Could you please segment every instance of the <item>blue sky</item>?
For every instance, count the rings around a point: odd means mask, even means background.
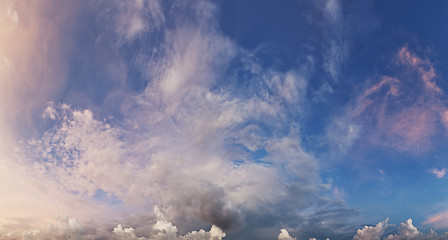
[[[171,240],[266,239],[446,239],[448,229],[447,180],[448,106],[446,76],[448,72],[448,35],[445,30],[447,3],[443,1],[342,1],[338,0],[260,1],[168,1],[146,0],[114,1],[15,1],[0,2],[0,132],[0,239],[167,239]]]

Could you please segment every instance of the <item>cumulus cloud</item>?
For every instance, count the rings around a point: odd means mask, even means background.
[[[400,225],[398,234],[390,235],[385,239],[417,239],[422,235],[412,223],[412,219],[408,219],[408,220]]]
[[[356,235],[352,238],[355,240],[380,240],[386,229],[388,225],[387,221],[389,220],[387,219],[384,221],[379,223],[375,226],[365,226],[361,229],[358,229]]]
[[[131,227],[123,227],[120,223],[110,231],[110,229],[97,229],[87,226],[88,227],[82,225],[75,219],[57,217],[47,223],[46,226],[39,228],[26,228],[32,226],[24,226],[23,231],[18,231],[15,229],[7,229],[0,231],[0,239],[32,239],[36,240],[47,239],[51,240],[62,239],[78,239],[76,240],[86,239],[91,240],[101,238],[119,240],[163,240],[222,240],[226,235],[221,229],[213,225],[209,231],[202,230],[189,232],[184,235],[179,235],[176,226],[166,220],[156,205],[155,210],[157,216],[157,220],[152,226],[152,230],[150,233],[141,235],[136,233],[135,229]]]
[[[358,229],[357,234],[352,238],[358,240],[372,240],[376,239],[381,240],[415,240],[419,239],[432,240],[446,239],[448,233],[440,234],[435,233],[432,229],[429,233],[423,233],[418,230],[413,224],[411,218],[402,223],[397,227],[392,224],[388,224],[388,218],[384,221],[379,223],[375,226],[366,226],[361,229]],[[388,234],[386,233],[391,231],[397,233]]]
[[[281,229],[280,234],[278,236],[278,240],[295,240],[298,238],[292,238],[289,234],[289,232],[285,229]]]
[[[15,231],[18,229],[10,229],[4,230],[0,232],[0,239],[33,239],[37,240],[46,239],[93,239],[93,236],[89,232],[90,229],[85,229],[76,219],[72,219],[59,217],[55,217],[53,220],[49,221],[45,227],[33,229],[26,229],[24,228],[22,232]]]

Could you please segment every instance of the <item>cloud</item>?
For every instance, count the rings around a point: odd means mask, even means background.
[[[360,124],[352,123],[347,119],[343,117],[339,118],[333,120],[331,124],[327,127],[326,132],[326,138],[330,143],[332,149],[336,150],[336,152],[340,152],[344,154],[348,152],[358,138],[361,130]]]
[[[398,234],[390,235],[385,239],[391,240],[394,239],[420,239],[418,238],[422,235],[412,223],[412,219],[408,219],[406,222],[402,223],[401,224],[399,228]]]
[[[408,220],[402,223],[397,227],[393,225],[387,223],[388,219],[384,221],[379,223],[375,226],[366,226],[361,229],[358,229],[357,234],[352,238],[355,240],[372,240],[376,239],[381,240],[395,240],[393,239],[402,240],[418,240],[416,239],[433,240],[446,239],[448,233],[440,234],[435,233],[432,229],[429,233],[423,233],[418,230],[412,223],[412,219],[408,219]],[[391,231],[396,232],[391,234],[386,233]]]
[[[299,232],[305,233],[312,236],[321,238],[325,237],[336,238],[345,238],[350,237],[353,231],[353,227],[350,220],[359,214],[355,209],[346,206],[345,202],[342,200],[336,200],[324,197],[319,197],[317,205],[311,214],[305,218],[306,220],[304,224],[300,225]]]
[[[324,67],[327,72],[329,72],[332,78],[337,81],[339,78],[340,73],[340,68],[348,56],[349,47],[349,43],[345,35],[344,29],[345,25],[344,16],[342,12],[342,6],[340,6],[340,2],[337,0],[329,0],[325,2],[323,11],[325,16],[327,20],[332,33],[333,33],[331,38],[330,36],[326,48],[324,52]]]
[[[0,232],[0,238],[5,240],[10,239],[60,239],[64,238],[77,239],[93,239],[140,240],[217,240],[225,239],[226,235],[221,229],[213,225],[208,232],[202,229],[198,231],[194,230],[180,235],[177,227],[167,220],[161,210],[156,206],[154,210],[157,216],[156,221],[151,226],[151,230],[146,233],[140,233],[132,227],[127,227],[119,223],[116,227],[100,230],[88,227],[82,225],[75,219],[56,217],[45,226],[41,228],[27,229],[21,232]],[[421,233],[412,223],[411,218],[397,226],[388,224],[388,218],[384,221],[379,223],[375,226],[366,226],[358,230],[356,234],[353,238],[355,240],[392,240],[396,239],[405,240],[415,240],[419,239],[430,240],[439,240],[446,239],[448,233],[438,234],[431,230],[429,233]],[[286,229],[281,229],[277,237],[278,240],[295,240]],[[313,237],[309,240],[318,240]],[[396,233],[387,234],[392,231]],[[324,238],[327,240],[331,238]]]
[[[424,85],[428,90],[433,91],[437,93],[442,93],[442,91],[436,84],[433,80],[436,76],[433,64],[427,59],[422,59],[415,55],[414,53],[410,52],[407,46],[403,46],[399,51],[398,57],[401,63],[407,65],[416,69],[421,76]]]
[[[371,3],[367,1],[351,2],[352,3],[336,0],[327,0],[323,1],[312,1],[318,7],[318,13],[314,14],[320,17],[313,16],[311,21],[319,23],[318,26],[322,31],[321,40],[323,68],[330,76],[334,82],[340,82],[344,65],[350,55],[351,47],[356,40],[367,35],[373,30],[379,26],[378,20],[370,13]]]
[[[5,5],[3,12],[9,14],[1,44],[4,54],[0,80],[5,94],[0,96],[0,130],[4,130],[0,154],[0,179],[3,183],[0,188],[1,232],[44,238],[48,236],[90,238],[167,239],[221,239],[228,232],[237,236],[257,235],[258,239],[275,238],[279,228],[297,229],[309,220],[309,228],[321,228],[322,218],[327,220],[326,230],[336,226],[343,229],[347,222],[339,221],[342,213],[353,214],[343,201],[319,198],[321,187],[318,159],[303,146],[302,121],[306,114],[306,97],[309,83],[311,63],[306,61],[291,69],[264,68],[257,56],[239,46],[219,30],[217,7],[206,1],[192,3],[180,2],[166,6],[156,1],[131,1],[125,3],[115,2],[103,9],[105,2],[73,4],[73,8],[50,5],[51,12],[58,8],[56,16],[46,16],[46,4],[28,8],[19,4]],[[64,60],[72,53],[78,57],[78,51],[66,51],[85,47],[64,38],[63,24],[84,16],[82,9],[87,6],[88,13],[100,13],[82,21],[92,23],[92,28],[82,32],[83,42],[95,39],[72,64]],[[147,84],[138,91],[130,91],[128,71],[135,64]],[[138,59],[121,55],[121,51],[137,48],[139,41],[154,40],[152,36],[158,40],[150,43],[148,49],[137,51]],[[61,229],[45,229],[46,225],[55,214],[69,216]],[[92,63],[102,62],[93,72],[107,72],[96,76],[79,74]],[[346,149],[358,135],[350,129]],[[9,227],[3,223],[15,218],[19,224]],[[37,51],[34,44],[38,44],[49,51]],[[211,226],[211,231],[190,231]],[[13,44],[16,39],[25,41],[18,47]],[[15,122],[15,119],[29,119],[29,123]],[[147,210],[159,205],[160,212]],[[65,73],[73,65],[73,74]],[[28,134],[24,125],[34,130]],[[110,103],[118,103],[108,111]],[[93,55],[100,57],[83,61]],[[68,86],[64,79],[72,80]]]
[[[432,174],[433,174],[437,177],[435,178],[442,178],[446,175],[447,171],[447,169],[445,168],[441,169],[432,169],[430,170]]]
[[[70,52],[70,42],[60,36],[58,31],[63,25],[65,29],[71,29],[71,22],[77,9],[73,3],[65,5],[52,4],[42,1],[34,1],[30,3],[25,3],[14,1],[5,1],[0,4],[0,60],[0,82],[1,86],[0,91],[0,130],[3,134],[0,140],[5,149],[11,149],[7,142],[12,139],[17,140],[18,135],[33,132],[33,120],[46,102],[57,96],[57,92],[63,88],[66,82],[64,81],[67,69],[66,58]],[[54,12],[52,16],[47,16],[46,11]],[[58,8],[63,11],[53,11]]]
[[[356,235],[352,238],[355,240],[373,240],[377,239],[380,240],[382,235],[383,235],[388,225],[387,223],[388,219],[384,221],[379,223],[375,226],[365,226],[361,229],[358,229]]]
[[[289,232],[285,229],[281,229],[280,234],[278,236],[278,240],[295,240],[298,238],[292,238],[289,234]]]
[[[87,6],[95,11],[98,15],[98,19],[106,30],[113,32],[115,43],[121,45],[139,38],[143,38],[145,34],[158,31],[165,26],[165,17],[161,3],[157,0],[153,0],[149,1],[145,0],[133,0],[125,2],[117,1],[100,1],[93,3],[89,3]]]
[[[440,96],[441,90],[436,84],[435,80],[436,76],[433,64],[429,60],[420,58],[405,47],[401,47],[397,54],[399,66],[404,66],[404,72],[399,72],[394,76],[381,76],[378,82],[370,85],[353,101],[348,105],[345,114],[333,120],[327,129],[327,138],[331,144],[337,144],[337,148],[342,152],[347,152],[351,147],[356,139],[366,140],[374,144],[393,148],[403,151],[408,151],[417,153],[429,150],[432,146],[432,138],[438,134],[439,127],[446,125],[445,117],[446,109],[446,104]],[[415,89],[415,85],[423,87]]]
[[[226,235],[221,229],[213,225],[209,231],[202,230],[189,232],[184,235],[178,235],[178,231],[176,227],[166,220],[163,215],[157,207],[154,208],[157,215],[157,220],[152,226],[152,231],[149,233],[142,236],[138,236],[134,228],[130,227],[124,227],[120,224],[119,224],[111,230],[110,228],[101,230],[82,225],[75,219],[57,217],[47,223],[45,227],[31,229],[27,229],[28,226],[24,226],[23,231],[15,231],[15,229],[6,229],[0,232],[0,239],[32,239],[36,240],[47,239],[51,240],[62,239],[97,239],[136,240],[147,240],[145,239],[157,240],[222,240]]]
[[[52,220],[47,222],[46,226],[39,228],[31,228],[27,229],[27,226],[23,226],[22,231],[17,231],[18,228],[6,229],[0,232],[0,238],[5,240],[10,239],[32,239],[36,240],[47,239],[51,240],[62,239],[94,239],[94,235],[99,236],[97,230],[92,229],[83,227],[76,219],[72,219],[63,217],[54,217]]]
[[[448,211],[444,210],[446,211],[441,211],[428,217],[424,224],[429,224],[434,226],[437,228],[443,228],[448,226]]]

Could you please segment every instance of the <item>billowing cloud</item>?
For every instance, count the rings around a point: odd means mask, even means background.
[[[298,238],[292,238],[289,234],[289,232],[285,229],[281,229],[280,234],[278,236],[278,240],[295,240]]]
[[[418,239],[422,235],[412,223],[412,219],[408,219],[406,222],[402,223],[401,224],[399,228],[398,234],[390,235],[385,239]]]
[[[355,240],[380,240],[385,231],[388,224],[387,225],[388,218],[384,221],[379,223],[375,226],[365,226],[361,229],[358,229],[356,235],[352,238]]]
[[[113,3],[110,8],[106,8],[93,21],[111,19],[96,39],[105,45],[98,45],[96,50],[109,49],[115,53],[153,33],[160,37],[157,51],[139,52],[138,65],[148,85],[140,91],[134,92],[125,87],[126,82],[97,80],[106,87],[99,92],[105,96],[90,96],[88,87],[84,93],[72,85],[63,90],[69,96],[66,103],[53,96],[64,87],[64,72],[45,71],[41,81],[33,80],[29,92],[37,86],[56,88],[28,101],[12,94],[5,97],[4,102],[18,104],[6,107],[1,127],[7,129],[17,114],[34,116],[32,124],[45,126],[34,134],[20,136],[21,141],[17,143],[15,138],[6,139],[16,148],[16,153],[2,150],[2,182],[14,182],[10,185],[1,185],[2,221],[6,222],[15,216],[20,223],[14,229],[2,224],[0,230],[1,234],[30,232],[33,237],[44,238],[55,229],[45,230],[45,225],[55,215],[68,216],[69,225],[77,228],[71,232],[65,228],[54,236],[88,237],[111,236],[133,239],[147,238],[220,239],[226,235],[221,231],[237,233],[246,227],[255,231],[266,227],[265,219],[285,217],[268,227],[276,230],[263,237],[275,237],[277,229],[284,227],[297,227],[305,217],[300,211],[318,204],[316,200],[320,190],[319,166],[315,157],[302,146],[301,125],[308,85],[310,62],[305,60],[298,68],[279,70],[274,68],[264,69],[256,56],[240,47],[220,32],[216,18],[216,6],[204,0],[195,5],[181,2],[166,7],[180,14],[164,15],[160,4],[155,1],[134,1],[127,3]],[[32,64],[23,66],[16,71],[29,77],[36,75],[32,66],[39,63],[35,49],[29,48],[4,57],[6,86],[10,85],[19,92],[29,87],[26,82],[17,82],[11,72],[18,63],[15,58],[23,58]],[[47,16],[27,14],[14,5],[7,5],[8,18],[12,31],[19,31],[22,23],[28,21],[40,28]],[[126,79],[124,59],[107,59],[105,53],[105,64],[120,63],[106,75]],[[56,69],[61,69],[70,64],[59,61],[66,55],[40,56]],[[115,112],[104,114],[99,106],[103,102],[121,102]],[[147,210],[157,205],[164,210],[163,218],[155,211]],[[152,221],[136,224],[141,218],[156,220],[154,227],[150,228]],[[26,104],[34,104],[26,114],[19,111]],[[46,33],[38,32],[31,37],[24,31],[26,41]],[[211,231],[188,232],[192,230],[211,226]],[[63,31],[54,33],[56,41],[62,36]],[[77,227],[91,225],[99,230]],[[91,5],[92,11],[104,5]],[[115,34],[111,41],[102,38]],[[324,213],[326,205],[322,205],[319,214]],[[81,107],[92,102],[91,108]],[[322,214],[329,219],[334,215]],[[80,11],[72,17],[82,16]],[[77,68],[86,65],[76,63]],[[25,92],[19,95],[33,96]],[[240,82],[243,75],[245,83]]]
[[[157,222],[153,226],[153,232],[148,236],[137,237],[134,228],[123,228],[123,226],[119,224],[113,230],[113,234],[121,240],[130,240],[137,239],[142,240],[149,239],[156,240],[160,239],[173,240],[222,240],[226,235],[222,230],[214,225],[211,227],[210,231],[207,232],[203,230],[189,232],[183,236],[178,236],[178,231],[176,226],[166,220],[164,216],[156,206],[155,210],[157,217]]]

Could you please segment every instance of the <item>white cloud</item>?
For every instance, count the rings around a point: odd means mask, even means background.
[[[342,10],[340,5],[339,0],[327,0],[323,8],[323,12],[328,24],[328,30],[333,33],[328,37],[323,56],[324,60],[324,68],[330,75],[335,81],[338,81],[340,69],[341,66],[347,58],[349,49],[348,45],[348,41],[344,35],[344,29],[345,25]]]
[[[113,231],[114,234],[119,237],[120,240],[143,240],[147,239],[156,240],[222,240],[226,235],[222,230],[214,225],[211,227],[210,231],[207,232],[203,230],[196,231],[192,231],[183,235],[178,235],[178,231],[176,226],[166,220],[164,216],[156,205],[155,210],[157,217],[157,222],[153,226],[153,232],[148,236],[137,237],[134,228],[123,228],[123,226],[119,224]]]
[[[418,230],[413,224],[411,219],[401,223],[397,230],[396,226],[387,223],[388,219],[385,221],[381,222],[374,226],[366,226],[361,229],[359,229],[353,239],[356,240],[375,240],[373,239],[382,240],[422,240],[420,239],[429,240],[438,240],[447,239],[448,233],[440,234],[435,233],[432,229],[429,233],[423,233]],[[393,228],[396,233],[385,236],[386,228],[389,233]]]
[[[412,223],[412,219],[408,219],[406,222],[402,223],[401,224],[399,228],[398,234],[390,235],[385,239],[390,240],[396,239],[398,240],[401,239],[419,239],[422,235]]]
[[[352,238],[355,240],[380,240],[386,229],[388,225],[387,221],[389,220],[387,219],[384,221],[379,223],[375,226],[365,226],[361,229],[358,229],[356,235]]]
[[[280,234],[278,236],[278,240],[295,240],[298,238],[292,238],[289,234],[289,232],[285,229],[281,229]]]

